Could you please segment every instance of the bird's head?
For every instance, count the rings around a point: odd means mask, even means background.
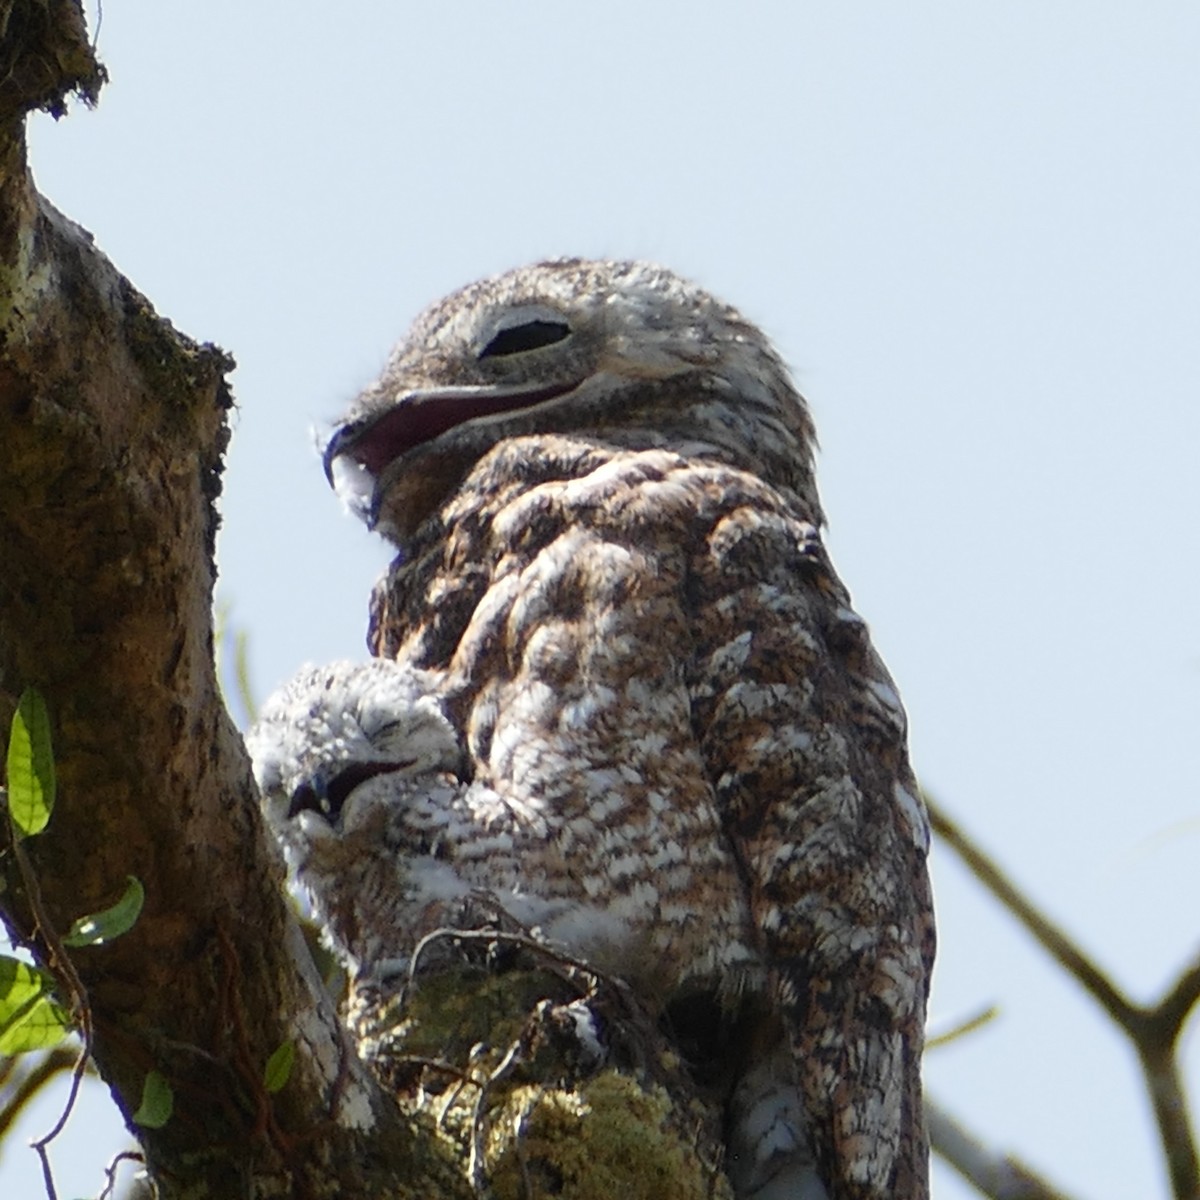
[[[357,398],[323,453],[327,476],[347,504],[371,526],[398,542],[408,537],[490,449],[508,438],[559,433],[602,439],[619,433],[624,448],[659,445],[750,466],[778,485],[809,492],[815,436],[807,409],[768,339],[733,308],[662,267],[636,262],[564,259],[527,266],[465,287],[426,309],[395,349],[381,377]]]
[[[306,667],[269,699],[246,739],[269,825],[290,850],[303,841],[350,832],[365,819],[366,809],[388,795],[385,788],[362,786],[385,776],[456,770],[460,764],[459,748],[452,729],[423,673],[379,658],[363,663],[340,662],[321,667]]]

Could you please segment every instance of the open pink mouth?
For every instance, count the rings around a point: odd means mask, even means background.
[[[345,454],[375,476],[403,454],[430,441],[456,426],[479,417],[500,414],[534,406],[572,391],[578,383],[571,382],[539,389],[523,390],[481,387],[448,388],[410,394],[381,416],[347,424],[336,431],[323,454],[326,476],[333,483],[333,461]]]

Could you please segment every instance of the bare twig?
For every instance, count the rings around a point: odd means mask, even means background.
[[[72,1015],[78,1025],[82,1044],[75,1059],[67,1099],[57,1120],[49,1131],[31,1143],[41,1162],[44,1182],[49,1200],[58,1200],[47,1147],[61,1133],[74,1109],[82,1082],[90,1060],[93,1041],[93,1020],[87,993],[75,967],[45,911],[37,879],[20,838],[14,828],[11,838],[11,846],[25,890],[27,901],[36,921],[38,934],[46,948],[45,958],[57,981],[69,993]]]
[[[1200,1200],[1200,1170],[1198,1166],[1194,1136],[1174,1044],[1158,1047],[1135,1043],[1158,1127],[1166,1166],[1175,1200]]]
[[[73,1066],[78,1054],[73,1045],[61,1044],[50,1049],[35,1059],[32,1066],[20,1075],[12,1090],[11,1098],[0,1109],[0,1138],[1,1140],[31,1099],[50,1079]],[[14,1068],[24,1055],[6,1060],[6,1065]]]
[[[1037,908],[979,846],[926,794],[933,830],[957,853],[972,872],[1025,927],[1048,953],[1095,999],[1136,1048],[1144,1080],[1156,1120],[1175,1200],[1200,1200],[1200,1162],[1177,1057],[1178,1038],[1200,995],[1200,956],[1193,960],[1156,1005],[1144,1006],[1134,1003],[1072,940]],[[947,1115],[939,1113],[943,1136],[954,1142],[954,1131],[962,1132]],[[996,1200],[1022,1196],[1026,1193],[980,1189]]]
[[[483,1078],[470,1075],[461,1068],[444,1060],[431,1058],[424,1056],[404,1054],[396,1056],[394,1060],[397,1066],[415,1066],[450,1076],[464,1084],[479,1086],[483,1086]]]
[[[591,965],[524,931],[520,932],[490,928],[480,929],[461,929],[450,927],[439,927],[421,938],[414,949],[408,965],[408,988],[415,985],[419,960],[432,944],[439,940],[449,940],[463,944],[474,942],[503,944],[526,950],[569,971],[577,971],[592,981],[602,978],[611,983],[617,982],[600,973]],[[507,920],[512,920],[502,913]]]
[[[145,1163],[144,1155],[138,1151],[124,1150],[117,1153],[105,1168],[107,1183],[96,1200],[109,1200],[116,1195],[117,1175],[120,1163],[127,1161],[139,1164],[144,1167]]]
[[[939,1048],[977,1031],[993,1021],[998,1016],[999,1010],[996,1005],[989,1005],[943,1032],[927,1036],[925,1043],[926,1051]]]
[[[1168,991],[1155,1009],[1156,1018],[1163,1026],[1162,1031],[1172,1043],[1180,1034],[1187,1019],[1200,997],[1200,953],[1184,969],[1175,983]]]
[[[1026,928],[1052,957],[1083,986],[1121,1027],[1126,1029],[1136,1017],[1137,1008],[1069,937],[1021,893],[1002,870],[926,793],[925,798],[934,832],[952,848],[975,875]]]
[[[930,1097],[926,1096],[926,1115],[932,1149],[944,1159],[982,1194],[994,1200],[1072,1200],[1069,1195],[1047,1182],[1013,1156],[990,1150],[973,1134]]]

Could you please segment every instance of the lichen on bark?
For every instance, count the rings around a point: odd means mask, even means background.
[[[25,162],[24,114],[39,107],[60,114],[71,91],[93,100],[105,73],[90,55],[80,5],[60,0],[0,3],[0,589],[0,721],[5,724],[23,687],[36,684],[49,702],[58,762],[59,802],[49,828],[25,845],[39,905],[0,834],[0,913],[12,937],[57,970],[45,923],[63,932],[77,914],[102,908],[131,874],[142,880],[147,901],[137,925],[123,939],[72,954],[90,1013],[95,1061],[126,1117],[136,1110],[148,1071],[160,1071],[174,1092],[175,1114],[162,1129],[138,1132],[162,1195],[210,1196],[464,1194],[460,1176],[434,1142],[421,1137],[348,1052],[333,1005],[310,967],[281,886],[281,872],[264,836],[244,747],[220,700],[213,664],[211,618],[218,494],[232,398],[225,376],[233,361],[222,351],[178,334],[99,252],[89,236],[37,193]],[[262,1085],[266,1060],[288,1038],[304,1044],[289,1084],[273,1096]],[[371,1122],[341,1120],[341,1105],[351,1095],[370,1108]]]

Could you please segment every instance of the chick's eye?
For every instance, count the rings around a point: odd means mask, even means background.
[[[364,732],[373,746],[408,735],[411,731],[407,723],[402,721],[391,721],[386,723],[382,722],[371,728],[364,728]]]
[[[567,338],[572,330],[565,322],[542,320],[533,320],[498,331],[479,354],[480,358],[517,354],[554,344]]]

